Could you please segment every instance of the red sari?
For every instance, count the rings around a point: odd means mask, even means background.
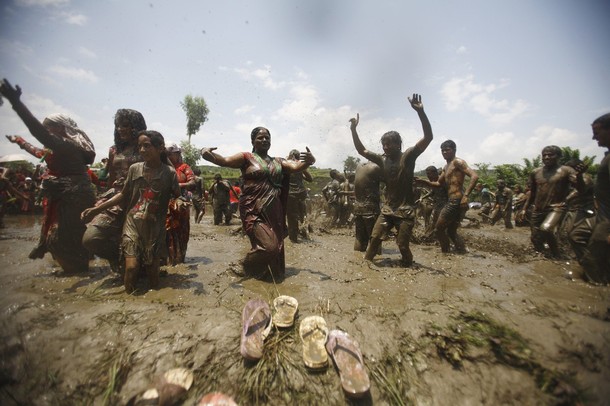
[[[168,265],[175,265],[184,262],[188,245],[190,229],[190,211],[191,199],[190,192],[182,188],[180,198],[172,198],[169,203],[168,212],[166,222],[166,230],[168,254]],[[176,171],[179,183],[186,183],[195,178],[195,176],[189,165],[184,162],[174,166]]]

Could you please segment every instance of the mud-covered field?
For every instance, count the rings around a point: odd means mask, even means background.
[[[500,226],[461,229],[470,251],[467,255],[443,255],[435,244],[412,245],[416,263],[412,268],[402,268],[394,241],[384,242],[383,253],[372,264],[362,260],[362,254],[353,251],[352,229],[327,230],[314,223],[310,241],[294,244],[286,240],[287,278],[278,284],[239,277],[230,270],[230,264],[241,258],[249,245],[237,226],[214,226],[206,215],[202,224],[192,224],[186,264],[167,269],[159,291],[147,291],[145,278],[140,283],[141,294],[125,295],[121,282],[102,259],[92,260],[89,275],[64,276],[49,257],[34,262],[26,257],[38,238],[39,217],[8,216],[0,233],[0,351],[0,405],[46,405],[123,404],[152,385],[156,377],[175,367],[189,368],[195,379],[183,402],[192,405],[204,394],[215,390],[230,394],[240,405],[351,404],[479,405],[606,404],[610,401],[610,288],[590,286],[580,280],[578,265],[569,260],[551,261],[530,251],[528,229],[505,230]],[[298,324],[307,315],[323,315],[329,327],[345,330],[359,341],[371,381],[370,395],[355,402],[344,396],[335,367],[316,373],[308,372],[302,363]],[[272,331],[267,339],[263,359],[257,363],[244,362],[239,353],[242,307],[250,298],[261,298],[270,302],[280,294],[294,296],[300,303],[295,328]]]

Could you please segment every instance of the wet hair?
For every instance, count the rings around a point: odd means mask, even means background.
[[[542,149],[542,153],[544,153],[544,151],[549,151],[554,153],[559,158],[561,158],[562,154],[562,152],[561,148],[555,145],[549,145],[551,146],[546,146]]]
[[[431,166],[426,167],[425,171],[428,172],[432,172],[438,174],[438,170],[435,166],[431,165]]]
[[[457,150],[456,143],[452,140],[447,140],[443,142],[440,147],[442,149],[449,148],[455,151]]]
[[[194,169],[193,167],[193,173],[198,176],[201,175],[201,170],[199,168],[195,167]]]
[[[402,139],[400,135],[397,131],[389,131],[382,135],[380,141],[383,145],[386,142],[391,142],[398,143],[402,148]]]
[[[222,179],[222,175],[220,173],[216,173],[214,176],[215,181],[216,180],[220,180]]]
[[[329,173],[331,178],[335,179],[338,176],[336,175],[340,175],[339,171],[335,169],[331,169]]]
[[[610,113],[608,113],[596,118],[592,124],[593,125],[599,124],[602,128],[606,129],[610,128]]]
[[[132,135],[133,139],[137,140],[137,138],[140,134],[140,132],[146,130],[147,126],[144,118],[142,114],[136,110],[128,109],[118,109],[116,113],[115,112],[114,123],[115,127],[114,132],[114,143],[118,151],[122,151],[127,143],[121,140],[120,135],[117,128],[121,121],[127,120],[132,128]]]
[[[160,155],[161,162],[167,165],[171,165],[168,159],[167,152],[165,149],[165,143],[164,138],[162,134],[156,131],[150,130],[144,130],[139,132],[138,131],[138,136],[145,136],[149,138],[151,143],[154,147],[158,149],[162,149]]]

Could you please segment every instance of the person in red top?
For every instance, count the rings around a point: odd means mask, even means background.
[[[237,213],[239,206],[239,197],[241,194],[241,190],[239,186],[239,182],[235,181],[233,185],[230,189],[229,191],[230,207],[230,211],[231,215],[235,215],[235,213]]]
[[[184,162],[181,153],[181,149],[176,143],[171,143],[167,148],[168,159],[176,171],[181,192],[181,197],[170,199],[166,224],[167,237],[168,257],[167,264],[174,265],[184,262],[189,239],[190,227],[190,219],[191,191],[196,189],[195,176],[190,166]]]

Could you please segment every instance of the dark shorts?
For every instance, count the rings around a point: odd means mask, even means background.
[[[447,223],[460,222],[462,210],[461,209],[461,199],[449,199],[441,210],[439,215],[439,219],[443,219]]]

